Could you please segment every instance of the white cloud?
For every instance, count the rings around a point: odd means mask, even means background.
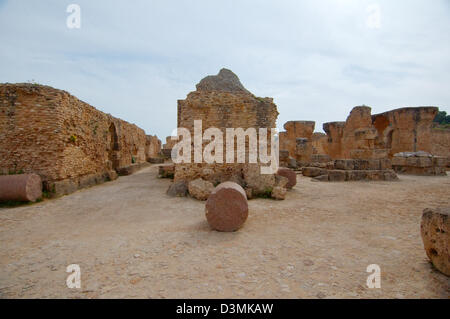
[[[380,29],[381,27],[381,9],[379,4],[372,4],[368,6],[366,12],[367,10],[368,15],[366,23],[367,27],[371,29]]]
[[[446,86],[450,81],[450,18],[450,11],[446,0],[430,2],[423,0],[377,0],[382,12],[381,29],[368,29],[367,24],[367,8],[374,0],[272,1],[229,0],[182,0],[176,1],[158,0],[76,1],[81,7],[81,29],[68,29],[66,25],[68,2],[57,0],[25,1],[13,0],[0,3],[0,82],[25,82],[31,79],[66,90],[103,111],[137,124],[148,132],[164,139],[176,125],[177,99],[183,99],[205,75],[216,74],[222,66],[233,70],[249,90],[260,96],[273,96],[280,112],[278,123],[279,129],[288,120],[315,120],[320,130],[323,122],[344,120],[353,106],[362,104],[371,105],[374,112],[382,112],[394,107],[422,105],[437,105],[449,112],[450,92]]]

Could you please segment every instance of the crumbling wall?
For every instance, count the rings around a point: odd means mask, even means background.
[[[360,159],[384,158],[391,157],[396,153],[406,151],[423,151],[432,152],[432,122],[437,113],[438,109],[434,107],[402,108],[375,115],[371,115],[371,108],[366,106],[358,106],[353,109],[345,122],[333,122],[324,124],[323,129],[327,134],[328,138],[327,142],[322,145],[325,152],[333,159],[343,159],[347,158]]]
[[[241,128],[245,130],[249,128],[268,128],[268,143],[270,139],[270,129],[276,127],[276,121],[278,113],[272,98],[262,98],[256,97],[244,88],[237,77],[230,70],[222,69],[217,76],[210,76],[202,80],[197,86],[197,90],[188,94],[187,99],[178,101],[178,127],[186,128],[191,132],[192,142],[194,137],[194,120],[202,120],[202,134],[207,128],[215,127],[222,131],[224,145],[226,144],[226,128]],[[216,183],[231,180],[245,186],[244,182],[246,173],[250,174],[247,164],[231,163],[226,163],[224,146],[223,164],[191,163],[177,164],[175,170],[175,181],[183,180],[188,181],[200,178]],[[246,163],[248,163],[248,140],[246,140]],[[252,172],[260,167],[256,164],[257,168],[251,168]]]
[[[147,135],[146,138],[146,145],[145,152],[147,161],[151,158],[156,158],[154,157],[160,156],[159,155],[161,151],[161,140],[158,139],[157,136]]]
[[[394,110],[372,116],[373,123],[378,132],[378,143],[389,149],[389,156],[391,157],[395,154],[401,152],[415,152],[419,151],[432,152],[432,123],[438,112],[438,107],[408,107]]]
[[[296,160],[302,162],[309,162],[312,154],[313,154],[313,147],[312,138],[314,131],[315,126],[315,122],[311,121],[290,121],[286,123],[285,122],[284,127],[285,131],[279,133],[280,143],[280,150],[287,150],[290,156]]]
[[[113,117],[98,110],[64,91],[41,85],[27,84],[0,84],[0,173],[16,172],[35,173],[39,175],[48,187],[54,186],[54,182],[61,181],[70,181],[70,188],[74,189],[83,186],[84,182],[80,182],[80,177],[90,176],[88,184],[96,183],[111,176],[106,176],[111,170],[137,163],[144,162],[146,158],[146,136],[143,130],[132,124]]]
[[[433,128],[431,132],[431,152],[433,155],[445,157],[447,158],[447,167],[450,167],[450,129],[445,129]]]

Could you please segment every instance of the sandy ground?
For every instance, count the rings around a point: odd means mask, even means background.
[[[190,198],[171,198],[164,194],[171,181],[158,179],[156,167],[150,167],[132,175],[61,198],[27,206],[0,210],[0,298],[309,298],[448,298],[450,294],[450,279],[434,269],[427,260],[420,237],[420,218],[424,208],[450,204],[450,177],[423,177],[401,176],[399,182],[373,182],[321,183],[299,176],[297,186],[289,193],[285,202],[263,199],[251,200],[249,217],[243,229],[234,233],[220,233],[210,230],[204,216],[204,203]],[[82,289],[69,289],[66,285],[66,267],[70,264],[80,264]],[[368,264],[378,264],[381,268],[381,289],[367,289]]]

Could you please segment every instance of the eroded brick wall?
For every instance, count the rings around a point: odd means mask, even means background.
[[[133,162],[139,163],[146,161],[146,136],[143,130],[134,125],[104,113],[64,91],[41,85],[25,84],[1,84],[0,89],[0,169],[3,174],[12,171],[34,172],[38,174],[47,182],[58,181],[77,178],[81,176],[102,174],[113,169],[129,165]]]
[[[401,108],[380,114],[372,115],[370,107],[362,106],[354,108],[345,122],[337,122],[325,123],[323,127],[328,137],[328,141],[322,140],[324,152],[334,159],[356,158],[364,159],[392,157],[395,153],[407,151],[420,151],[432,152],[432,122],[437,113],[438,108],[432,107]]]

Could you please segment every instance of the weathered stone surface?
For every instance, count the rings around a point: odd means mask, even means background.
[[[286,196],[287,192],[287,189],[283,187],[277,186],[273,188],[271,195],[271,197],[277,200],[284,200]]]
[[[113,181],[117,179],[118,177],[118,175],[116,171],[115,170],[111,170],[107,172],[106,175],[108,181]]]
[[[226,182],[217,186],[211,194],[208,199],[205,206],[205,212],[206,218],[210,226],[217,231],[230,232],[238,230],[245,222],[248,216],[248,205],[246,193],[240,185],[230,182]]]
[[[368,175],[367,171],[363,170],[348,170],[350,171],[346,171],[346,180],[349,181],[359,181],[368,179]]]
[[[97,176],[97,181],[105,180],[104,175],[115,169],[146,161],[147,157],[158,151],[158,138],[150,136],[146,136],[145,132],[136,126],[104,113],[81,101],[67,92],[47,86],[32,84],[0,84],[0,173],[7,174],[11,172],[37,173],[41,178],[47,191],[57,183],[60,189],[77,189],[83,185],[92,185],[93,178],[83,176]]]
[[[328,173],[328,177],[329,181],[334,182],[338,182],[345,181],[346,179],[346,172],[343,170],[329,170]]]
[[[450,207],[444,207],[446,208],[426,209],[423,212],[421,224],[421,234],[425,250],[428,257],[436,268],[447,276],[450,276]]]
[[[168,164],[166,165],[160,165],[158,168],[158,176],[161,178],[168,178],[173,179],[174,177],[175,164]]]
[[[289,184],[289,179],[287,177],[280,175],[275,175],[275,187],[280,187],[287,188],[288,182]]]
[[[323,175],[327,175],[328,173],[326,169],[314,167],[304,167],[303,166],[302,171],[303,176],[310,177],[315,177]]]
[[[201,80],[196,86],[198,91],[216,91],[234,93],[244,93],[251,94],[241,83],[238,77],[230,70],[223,68],[217,75],[213,76],[208,76]]]
[[[217,76],[211,76],[204,79],[197,85],[197,90],[188,94],[186,99],[178,101],[178,127],[187,128],[194,137],[194,121],[201,120],[203,133],[210,128],[218,128],[223,133],[225,145],[226,139],[226,128],[256,129],[257,140],[259,136],[259,128],[275,128],[278,114],[276,106],[271,98],[258,98],[243,88],[235,74],[228,70],[221,70]],[[232,147],[235,152],[235,162],[226,164],[225,154],[222,163],[186,163],[176,164],[175,171],[175,181],[180,180],[188,181],[200,178],[210,181],[214,184],[230,180],[238,182],[242,186],[252,188],[255,196],[261,192],[266,192],[265,188],[273,187],[274,176],[259,176],[260,163],[250,164],[246,157],[245,163],[238,163],[236,158],[237,148],[236,144]],[[268,136],[268,149],[271,150],[271,132]],[[251,143],[246,143],[245,150],[247,155]],[[207,176],[205,171],[212,171]],[[208,144],[205,140],[204,147]]]
[[[197,179],[189,182],[188,185],[188,190],[190,195],[195,198],[202,201],[207,200],[210,195],[214,189],[214,185],[210,182],[199,178]]]
[[[287,189],[292,189],[297,183],[297,178],[296,173],[292,170],[288,168],[279,168],[277,172],[277,175],[283,176],[287,178],[288,180],[288,182],[286,186]]]
[[[354,160],[348,159],[340,159],[334,161],[334,166],[336,169],[345,170],[353,170],[355,167]]]
[[[284,128],[286,131],[279,133],[280,150],[287,150],[289,153],[289,155],[299,162],[304,162],[308,163],[311,162],[311,157],[313,153],[312,138],[315,126],[315,122],[311,121],[290,121],[284,124]]]
[[[270,193],[273,188],[275,184],[275,175],[267,174],[261,174],[259,165],[254,164],[248,164],[243,170],[243,174],[245,183],[247,187],[251,188],[254,196],[262,195],[268,193]]]
[[[0,176],[0,201],[29,201],[33,202],[42,197],[42,182],[40,176],[33,174],[22,174],[18,175],[8,175]]]
[[[324,123],[323,128],[327,135],[313,134],[313,151],[317,154],[327,154],[334,159],[346,158],[351,159],[377,159],[390,158],[398,152],[414,152],[418,150],[426,151],[420,156],[425,156],[429,153],[450,159],[450,130],[433,128],[433,120],[439,110],[435,107],[410,107],[397,109],[380,114],[372,115],[370,107],[364,106],[358,106],[353,109],[345,122],[336,122]],[[286,137],[280,134],[280,140]],[[379,169],[390,169],[382,167]]]
[[[331,159],[329,155],[323,154],[314,154],[312,155],[311,156],[311,162],[316,163],[327,163],[331,161]]]
[[[148,162],[152,164],[163,164],[164,162],[164,158],[160,157],[151,157],[147,159]]]
[[[141,163],[137,163],[124,167],[118,168],[116,169],[118,174],[121,176],[125,176],[133,174],[142,169],[149,166],[150,164],[147,162],[143,162]]]
[[[177,181],[170,185],[166,194],[172,197],[184,197],[188,195],[188,187],[186,182],[184,181]]]
[[[392,166],[394,170],[398,173],[404,174],[419,175],[433,175],[442,176],[446,175],[447,158],[443,157],[434,156],[426,152],[421,151],[419,152],[402,152],[395,154],[392,160]]]
[[[158,156],[160,154],[161,150],[161,141],[156,137],[158,136],[147,135],[146,137],[146,141],[145,152],[147,160],[147,162],[149,158],[154,158]]]
[[[296,160],[297,159],[295,159],[291,157],[290,156],[288,164],[288,168],[292,169],[296,169],[298,168],[298,164]]]

